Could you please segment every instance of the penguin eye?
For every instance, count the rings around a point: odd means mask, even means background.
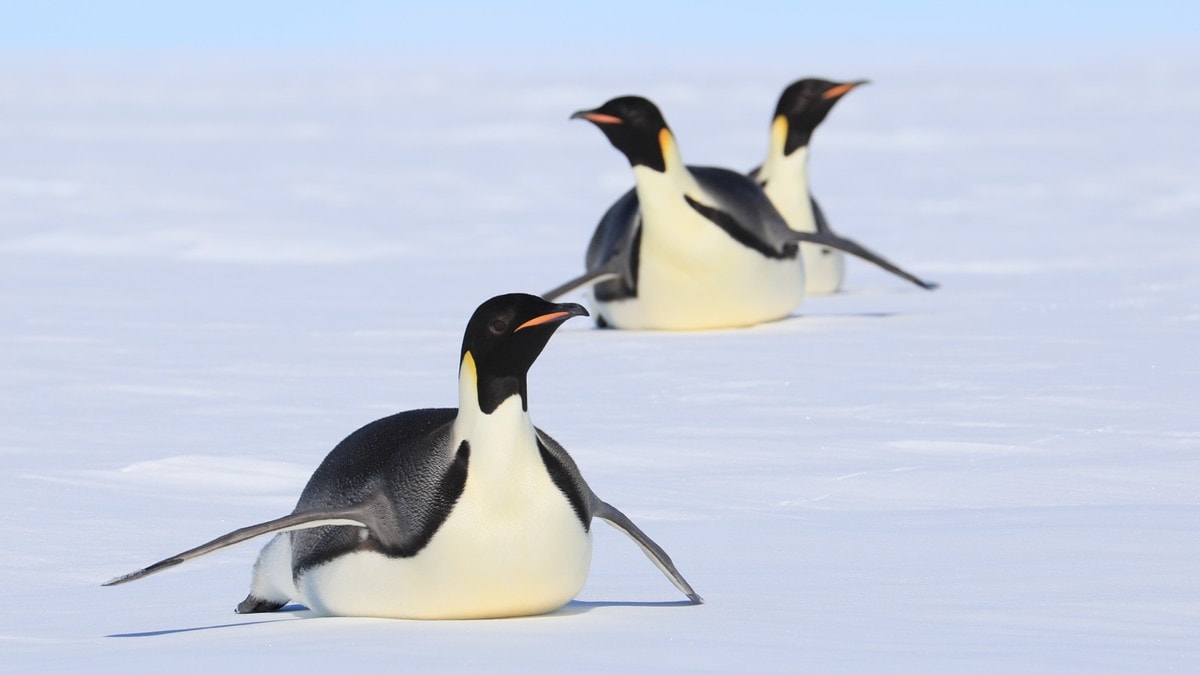
[[[502,334],[507,330],[508,324],[504,319],[494,319],[489,325],[490,332],[496,335]]]

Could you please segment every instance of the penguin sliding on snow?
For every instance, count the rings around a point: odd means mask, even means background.
[[[760,184],[769,199],[793,230],[804,232],[820,232],[835,237],[809,188],[807,171],[809,144],[814,131],[841,97],[868,81],[856,81],[841,83],[812,78],[795,81],[782,92],[774,114],[767,157],[761,166],[750,172],[750,177]],[[804,266],[806,295],[821,295],[835,293],[841,288],[844,272],[843,254],[835,248],[802,241],[800,248]],[[925,288],[931,287],[906,272],[899,275]]]
[[[665,553],[626,516],[593,493],[565,449],[529,420],[526,373],[563,320],[588,314],[579,304],[556,304],[525,294],[493,297],[478,308],[467,325],[459,357],[459,408],[411,410],[378,420],[355,431],[333,449],[313,474],[291,515],[236,530],[203,545],[107,582],[106,586],[128,582],[250,538],[275,533],[255,563],[250,594],[236,609],[240,613],[275,611],[293,600],[321,615],[364,616],[423,619],[488,618],[540,614],[562,607],[580,591],[587,577],[591,554],[591,522],[599,517],[627,534],[694,604],[702,602]]]
[[[598,225],[587,250],[585,274],[548,291],[543,297],[555,299],[580,288],[592,286],[600,325],[619,328],[681,330],[747,326],[782,318],[794,311],[804,296],[804,272],[797,243],[811,242],[853,253],[925,287],[932,287],[858,245],[826,232],[793,231],[752,179],[727,169],[684,165],[671,132],[657,107],[644,97],[624,96],[610,100],[597,109],[576,112],[572,117],[590,120],[629,159],[637,185],[609,208]]]

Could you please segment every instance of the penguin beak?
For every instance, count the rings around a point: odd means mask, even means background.
[[[561,322],[576,316],[588,316],[588,312],[582,306],[575,303],[564,303],[556,305],[557,310],[531,318],[520,325],[513,332],[515,333],[527,328],[557,322]]]
[[[570,119],[584,119],[598,125],[609,124],[623,124],[624,120],[615,116],[597,112],[592,110],[581,110],[572,114]]]
[[[835,100],[845,95],[858,86],[869,83],[869,80],[860,80],[841,84],[831,87],[821,94],[821,98],[825,100]]]

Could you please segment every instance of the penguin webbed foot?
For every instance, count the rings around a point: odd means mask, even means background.
[[[246,597],[235,609],[235,613],[242,614],[274,612],[287,605],[287,600],[282,602],[256,597],[252,594]]]

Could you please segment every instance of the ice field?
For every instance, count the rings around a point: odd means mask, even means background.
[[[398,62],[99,61],[39,60],[0,72],[0,533],[0,669],[11,672],[314,671],[321,667],[420,672],[869,672],[1192,671],[1200,664],[1200,60],[1056,63],[731,64],[699,73],[679,64],[606,70],[422,68]],[[627,164],[593,126],[567,117],[619,94],[640,93],[659,103],[689,163],[749,169],[762,160],[774,99],[788,82],[807,75],[873,80],[841,101],[813,138],[812,185],[833,227],[942,287],[931,293],[852,260],[843,294],[806,299],[792,318],[748,329],[692,333],[601,332],[581,318],[564,325],[531,371],[530,414],[571,451],[594,490],[633,518],[668,551],[707,604],[691,607],[626,538],[598,521],[591,577],[576,601],[549,616],[510,620],[437,622],[307,617],[306,610],[235,616],[261,542],[244,544],[124,587],[100,588],[102,582],[237,527],[288,513],[316,463],[352,429],[401,409],[455,405],[459,340],[472,310],[495,293],[544,291],[581,271],[583,252],[599,214],[633,182]]]

